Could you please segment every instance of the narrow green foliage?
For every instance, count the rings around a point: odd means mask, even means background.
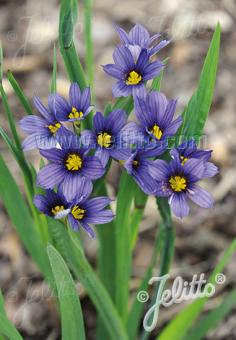
[[[74,281],[68,268],[62,257],[52,245],[48,245],[47,250],[57,290],[57,295],[59,302],[61,319],[62,339],[67,340],[67,339],[74,340],[82,340],[86,339],[85,335],[83,317],[80,302]]]
[[[23,244],[33,259],[37,264],[44,274],[46,278],[50,281],[51,276],[51,272],[48,259],[42,242],[41,241],[38,233],[36,232],[35,225],[30,214],[29,210],[19,189],[16,183],[8,169],[2,157],[0,155],[0,197],[2,200],[9,216]]]
[[[210,108],[212,102],[215,85],[218,64],[220,44],[220,25],[218,24],[216,28],[200,75],[197,91],[193,95],[183,113],[183,123],[179,131],[179,135],[185,138],[195,137],[193,138],[198,142],[203,132],[203,130]]]
[[[86,63],[86,71],[88,79],[88,83],[93,91],[94,79],[94,61],[93,50],[92,29],[92,10],[93,0],[84,0],[84,23],[85,37],[86,57],[85,59]]]
[[[228,315],[233,308],[235,308],[236,300],[236,290],[233,290],[224,297],[218,307],[217,307],[211,311],[204,317],[199,320],[188,335],[186,336],[184,340],[189,340],[187,339],[196,340],[200,340],[204,338],[210,330],[211,330],[215,329],[220,322]]]
[[[129,286],[131,263],[130,240],[130,233],[129,222],[130,210],[133,199],[135,184],[132,178],[128,174],[124,169],[120,179],[119,190],[117,198],[116,221],[116,282],[118,283],[116,286],[116,306],[119,313],[122,319],[126,322],[127,314],[128,302]]]
[[[20,85],[19,84],[10,70],[8,70],[7,75],[9,81],[12,87],[22,106],[25,110],[25,112],[29,115],[33,114],[33,111],[31,106]]]
[[[0,83],[2,83],[3,75],[3,51],[1,41],[0,42]]]
[[[201,313],[208,298],[206,297],[198,299],[191,304],[186,307],[174,318],[162,332],[158,338],[158,340],[168,340],[173,338],[176,340],[183,340],[191,327],[193,323]],[[211,275],[208,282],[214,284],[215,282],[215,276],[219,273],[221,273],[232,255],[236,250],[236,238],[227,249],[224,254],[220,261]]]
[[[0,91],[2,99],[4,109],[5,109],[7,116],[10,128],[17,148],[21,153],[21,143],[17,132],[14,118],[8,102],[6,94],[2,84],[0,84]]]
[[[57,52],[56,47],[54,44],[53,55],[53,69],[52,74],[51,89],[51,93],[56,93],[57,89]]]
[[[50,229],[54,243],[57,249],[66,261],[76,277],[86,289],[89,296],[93,302],[109,334],[110,339],[115,340],[128,340],[126,333],[109,295],[84,255],[83,250],[79,247],[77,242],[75,243],[68,233],[64,226],[59,221],[51,220],[50,223]]]
[[[23,340],[23,339],[15,327],[7,318],[7,316],[4,307],[4,303],[3,296],[1,290],[0,291],[0,337],[1,335],[3,336],[9,338],[7,339],[16,340]]]

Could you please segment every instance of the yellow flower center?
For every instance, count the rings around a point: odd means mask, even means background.
[[[47,127],[53,135],[54,134],[55,134],[61,126],[62,125],[58,122],[53,125],[48,125]]]
[[[80,220],[84,218],[85,214],[85,210],[76,205],[77,206],[74,206],[71,212],[74,218],[78,220]]]
[[[183,165],[184,165],[188,159],[189,158],[183,157],[185,156],[180,156],[182,166]]]
[[[75,107],[72,107],[72,109],[68,116],[70,119],[77,118],[75,119],[81,118],[83,117],[83,113],[81,110],[79,113]]]
[[[55,215],[59,213],[59,212],[64,210],[64,206],[60,205],[62,206],[57,205],[59,206],[55,206],[55,207],[51,209],[52,214]]]
[[[139,163],[138,160],[133,160],[133,165],[134,167],[138,167]]]
[[[160,128],[157,124],[155,124],[152,129],[151,132],[158,140],[160,140],[163,134],[162,130]]]
[[[71,171],[76,171],[80,169],[81,169],[82,165],[83,162],[81,157],[77,154],[71,154],[67,157],[66,162],[66,168]]]
[[[98,134],[97,139],[98,144],[102,147],[108,148],[109,147],[110,147],[112,142],[111,141],[112,136],[105,132],[103,133]]]
[[[169,180],[170,187],[176,192],[180,192],[186,189],[187,185],[187,182],[185,178],[180,176],[171,176],[171,178]]]
[[[126,82],[127,85],[136,85],[140,83],[142,79],[142,76],[135,71],[131,71],[128,76]]]

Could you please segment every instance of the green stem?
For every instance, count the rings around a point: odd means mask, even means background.
[[[161,262],[160,266],[159,277],[163,276],[169,273],[174,251],[174,247],[175,233],[171,213],[170,208],[168,202],[166,198],[157,198],[157,202],[160,213],[162,219],[163,239],[163,246],[161,254]],[[155,304],[157,293],[159,288],[159,284],[157,284],[152,297],[151,302],[148,309]],[[144,330],[141,337],[141,340],[145,340],[149,338],[150,333]]]
[[[86,50],[86,59],[85,57],[86,63],[86,68],[88,80],[88,82],[91,88],[93,94],[94,76],[94,63],[93,50],[92,29],[92,9],[93,1],[91,0],[84,0],[84,22]]]

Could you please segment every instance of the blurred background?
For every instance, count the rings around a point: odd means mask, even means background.
[[[177,238],[176,242],[174,262],[171,273],[172,279],[179,275],[190,281],[193,274],[202,273],[209,275],[223,251],[236,234],[236,217],[235,213],[236,199],[236,116],[235,108],[236,100],[235,92],[236,84],[236,32],[235,28],[236,14],[236,0],[148,0],[144,1],[132,0],[94,0],[93,31],[95,62],[95,90],[97,98],[97,109],[103,110],[105,101],[112,99],[111,90],[112,79],[103,74],[101,65],[112,62],[112,52],[118,40],[114,27],[116,23],[128,31],[137,22],[146,26],[152,34],[160,31],[164,37],[172,39],[172,43],[158,55],[162,58],[170,57],[164,76],[162,89],[168,97],[179,98],[177,112],[180,114],[197,86],[198,77],[217,21],[222,25],[222,41],[219,68],[214,99],[205,130],[204,143],[206,148],[214,149],[213,160],[220,168],[220,174],[215,178],[204,182],[203,186],[212,192],[216,202],[213,210],[204,210],[192,205],[191,215],[182,222],[175,220]],[[55,0],[21,0],[9,1],[0,0],[0,36],[4,52],[4,71],[11,69],[32,103],[33,95],[37,94],[46,102],[51,80],[53,46],[57,39],[59,6],[59,1]],[[25,339],[60,339],[60,326],[54,301],[43,280],[39,271],[23,249],[3,207],[0,202],[0,286],[4,293],[8,316],[18,327]],[[130,288],[135,293],[140,279],[144,274],[150,259],[155,232],[159,219],[154,198],[150,198],[147,205],[137,247],[134,254],[133,274]],[[207,339],[236,339],[236,308],[219,327],[209,335]],[[88,339],[93,339],[96,314],[80,284],[78,288],[81,295],[88,335]],[[236,285],[235,256],[231,260],[225,271],[226,281],[217,294],[224,292]],[[79,21],[77,25],[75,39],[80,56],[83,62],[85,50],[83,40],[83,9],[80,5]],[[4,86],[10,101],[11,107],[18,121],[24,113],[8,82],[4,79]],[[160,310],[159,329],[165,325],[185,304],[184,303]],[[58,57],[58,92],[66,96],[69,84],[64,71],[62,60]],[[19,170],[9,153],[4,142],[0,139],[0,149],[17,181],[21,184]],[[115,197],[120,169],[114,165],[108,177],[110,195]],[[96,263],[97,242],[85,238],[87,253],[92,263]],[[7,122],[1,104],[0,125],[7,130]],[[29,152],[29,158],[38,168],[39,158],[37,153]],[[207,305],[206,312],[216,306],[218,300],[216,294]]]

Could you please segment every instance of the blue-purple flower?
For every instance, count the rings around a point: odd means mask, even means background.
[[[211,158],[212,150],[202,150],[197,148],[197,145],[194,139],[190,139],[190,140],[184,142],[180,144],[177,148],[182,165],[189,159],[194,158],[203,160],[204,162],[205,169],[203,177],[212,177],[218,173],[218,167],[216,166],[211,162],[209,162],[210,158]]]
[[[83,120],[92,110],[94,106],[91,106],[91,96],[89,86],[82,91],[77,83],[72,83],[70,87],[69,94],[69,99],[68,101],[60,95],[56,94],[53,95],[56,114],[58,120],[63,122],[65,121],[74,122]]]
[[[66,199],[62,191],[62,187],[60,185],[57,192],[56,192],[51,189],[47,189],[45,195],[37,195],[35,196],[33,201],[35,206],[37,207],[39,211],[48,216],[56,219],[60,219],[66,217],[70,211],[70,205],[68,201]]]
[[[96,149],[95,155],[100,159],[104,167],[105,167],[110,157],[112,157],[115,150],[122,147],[121,143],[120,132],[127,122],[127,116],[124,110],[118,109],[110,112],[108,116],[104,117],[102,113],[98,112],[94,115],[93,122],[93,130],[84,130],[82,133],[83,144],[88,145]]]
[[[90,226],[90,224],[96,225],[97,224],[105,224],[109,222],[114,219],[114,213],[109,209],[105,208],[110,204],[111,200],[107,197],[103,197],[89,198],[92,191],[92,187],[90,183],[83,180],[80,186],[77,191],[76,196],[71,203],[70,208],[70,212],[68,216],[68,220],[73,230],[78,230],[80,226],[92,237],[95,236],[94,232]]]
[[[64,142],[63,149],[58,149],[54,148],[49,150],[40,150],[41,155],[50,161],[51,163],[43,167],[39,172],[37,176],[37,185],[46,189],[53,188],[61,183],[64,195],[68,201],[72,200],[75,196],[81,184],[81,180],[85,177],[89,181],[91,181],[100,178],[104,174],[105,170],[100,161],[96,156],[88,156],[89,148],[81,147],[72,143],[66,146]]]
[[[156,195],[159,188],[158,184],[152,177],[149,173],[149,167],[153,162],[152,158],[161,155],[165,150],[161,147],[154,147],[156,148],[137,149],[132,151],[131,149],[118,149],[114,151],[113,155],[114,159],[119,160],[121,164],[123,164],[129,175],[131,175],[135,181],[139,186],[142,190],[142,191],[148,195]]]
[[[109,75],[117,79],[117,83],[114,84],[112,90],[115,97],[127,96],[131,94],[135,95],[141,90],[145,88],[145,81],[152,79],[158,75],[164,66],[163,63],[158,60],[150,63],[148,53],[146,49],[142,49],[139,54],[137,58],[133,56],[130,50],[127,46],[121,45],[116,48],[113,54],[113,57],[115,64],[110,64],[103,66],[105,72]]]
[[[149,173],[159,184],[158,196],[168,197],[169,203],[174,214],[178,217],[182,218],[189,214],[189,207],[186,200],[190,199],[202,208],[213,208],[213,201],[212,197],[208,192],[197,185],[197,182],[203,178],[205,169],[204,160],[191,158],[187,160],[184,164],[182,164],[177,150],[173,148],[172,153],[173,158],[168,164],[166,161],[158,159],[152,162],[149,166]]]
[[[48,149],[55,147],[58,143],[58,140],[63,137],[71,134],[71,132],[64,127],[60,122],[56,116],[54,101],[52,96],[48,96],[48,109],[44,106],[38,97],[34,97],[34,104],[38,111],[40,112],[41,116],[30,115],[23,118],[19,123],[22,130],[29,135],[22,144],[23,150],[30,150],[35,148]]]
[[[164,94],[156,91],[152,91],[148,93],[144,91],[139,95],[135,96],[134,100],[135,104],[135,113],[139,123],[133,122],[128,123],[122,130],[123,137],[126,142],[142,144],[144,143],[165,144],[163,141],[166,141],[168,137],[173,136],[178,130],[182,122],[182,117],[180,116],[174,120],[173,119],[176,108],[177,100],[168,100]]]
[[[133,55],[137,58],[142,48],[143,48],[147,49],[148,55],[151,56],[155,54],[161,50],[163,48],[169,44],[170,40],[163,40],[157,44],[155,44],[157,40],[161,36],[160,34],[156,34],[151,37],[148,31],[145,27],[140,24],[136,24],[130,31],[128,34],[121,27],[117,26],[116,25],[116,30],[118,34],[122,44],[123,44],[128,47]]]

